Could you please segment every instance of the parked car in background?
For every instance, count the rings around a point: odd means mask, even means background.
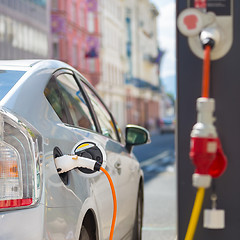
[[[160,122],[160,128],[159,132],[162,133],[171,133],[175,131],[175,117],[171,116],[173,117],[166,117],[161,119]]]
[[[89,150],[89,145],[96,153],[96,146],[101,146],[106,156],[105,168],[112,178],[117,196],[117,219],[114,234],[114,239],[141,239],[141,234],[143,207],[143,173],[132,151],[134,145],[143,144],[149,141],[149,133],[143,128],[132,125],[126,126],[126,140],[124,139],[113,116],[89,82],[76,70],[63,62],[52,60],[18,60],[14,61],[0,61],[0,239],[9,240],[68,239],[81,240],[85,239],[96,240],[107,240],[109,236],[113,211],[112,196],[108,181],[104,174],[83,168],[76,168],[68,172],[59,174],[55,164],[55,158],[68,154],[76,153],[74,147],[79,142],[87,142],[82,153],[86,157],[101,161],[101,156],[94,158],[94,153]]]

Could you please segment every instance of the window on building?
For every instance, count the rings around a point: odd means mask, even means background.
[[[85,69],[86,67],[85,51],[85,50],[86,49],[82,48],[80,54],[80,64],[82,69]]]
[[[33,36],[34,32],[32,28],[29,28],[28,33],[29,40],[29,44],[28,48],[30,52],[33,52],[34,51],[33,44],[33,40],[34,42]]]
[[[58,42],[54,42],[53,45],[53,59],[59,59],[59,43]]]
[[[24,40],[23,45],[24,43],[23,48],[25,50],[27,50],[28,46],[28,28],[25,24],[23,27],[23,34],[22,32]]]
[[[72,63],[74,67],[77,67],[78,65],[78,48],[77,43],[73,43],[72,48]]]
[[[5,25],[5,17],[1,15],[0,16],[0,41],[4,41],[5,37],[6,28]]]
[[[7,42],[11,44],[12,44],[13,38],[13,23],[12,19],[7,17],[6,21],[7,19],[7,29],[6,27],[7,33]]]
[[[81,27],[85,28],[85,13],[84,6],[82,5],[80,5],[79,12],[79,23]]]
[[[95,19],[94,13],[89,11],[88,14],[88,30],[91,34],[92,33],[95,31],[95,24],[94,17]]]
[[[69,60],[69,54],[70,56],[68,49],[69,49],[68,45],[69,47],[69,40],[67,39],[62,39],[60,40],[61,42],[61,60],[63,57],[65,61],[68,62]]]
[[[3,15],[0,15],[0,41],[6,41],[14,47],[23,50],[40,55],[41,56],[46,57],[48,54],[48,40],[47,33],[38,30],[32,27],[27,24],[21,23],[16,21],[10,17],[7,17]]]
[[[67,7],[67,1],[65,0],[59,0],[59,9],[62,11],[66,11]]]
[[[119,21],[122,21],[122,8],[119,4],[117,7],[117,16]]]
[[[89,58],[88,61],[89,65],[88,63],[89,67],[89,71],[92,73],[96,72],[96,62],[95,58]]]
[[[18,25],[16,21],[13,21],[13,38],[12,45],[15,47],[17,47],[17,43],[18,37],[17,39],[18,31]]]
[[[71,18],[72,22],[76,23],[77,21],[77,7],[76,2],[73,2],[71,5]]]
[[[23,48],[23,37],[21,33],[23,32],[23,25],[20,23],[18,23],[18,31],[17,29],[18,34],[17,36],[18,42],[17,40],[18,44],[17,42],[17,47],[21,49]]]
[[[53,0],[51,1],[52,5],[51,7],[53,10],[57,10],[59,8],[58,4],[58,0]]]

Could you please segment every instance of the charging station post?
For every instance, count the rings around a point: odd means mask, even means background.
[[[203,211],[201,211],[200,218],[196,231],[194,239],[216,239],[220,240],[231,239],[237,239],[240,234],[239,222],[240,198],[240,192],[237,187],[240,180],[239,170],[240,168],[240,152],[239,143],[240,129],[239,125],[240,119],[240,109],[237,108],[240,101],[239,61],[240,55],[240,25],[240,2],[231,0],[210,0],[206,1],[190,0],[177,0],[177,17],[179,17],[183,11],[190,8],[190,12],[183,16],[182,20],[186,27],[190,24],[188,28],[196,31],[192,34],[188,32],[184,35],[177,30],[177,113],[177,142],[176,147],[177,155],[178,201],[178,239],[184,239],[187,229],[192,210],[194,199],[196,194],[196,190],[192,185],[192,175],[194,172],[194,165],[189,161],[190,141],[190,134],[193,126],[196,121],[196,99],[201,96],[202,63],[203,51],[200,41],[200,36],[206,29],[210,28],[219,32],[218,46],[212,50],[211,58],[210,91],[210,96],[216,100],[215,116],[218,118],[215,123],[224,151],[228,158],[228,167],[225,173],[219,178],[214,180],[211,185],[207,190],[203,204],[203,209],[215,209],[217,200],[217,207],[225,210],[225,217],[220,211],[212,215],[216,216],[220,215],[225,218],[225,224],[217,223],[217,218],[208,224],[203,224]],[[195,21],[195,29],[191,24]],[[213,33],[208,30],[208,34]],[[210,225],[210,229],[205,227]],[[207,216],[210,212],[206,211]]]

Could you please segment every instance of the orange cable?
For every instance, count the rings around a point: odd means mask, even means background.
[[[202,88],[202,97],[208,98],[209,96],[209,86],[210,70],[210,58],[211,46],[207,45],[206,45],[204,49],[204,54],[203,67],[203,71]]]
[[[115,190],[112,180],[108,172],[102,167],[100,167],[100,169],[106,176],[107,177],[110,184],[111,189],[113,198],[113,215],[111,228],[109,240],[112,240],[113,238],[114,229],[116,220],[117,210],[117,202]]]

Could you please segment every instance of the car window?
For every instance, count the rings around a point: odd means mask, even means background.
[[[4,97],[17,82],[20,78],[24,75],[25,71],[21,71],[5,70],[0,70],[0,100]]]
[[[73,76],[69,74],[60,74],[56,79],[59,86],[60,91],[67,106],[69,112],[73,121],[73,124],[76,126],[81,127],[95,131],[96,131],[96,129],[94,123],[87,105],[81,92]]]
[[[55,79],[53,78],[51,78],[46,87],[44,91],[44,93],[47,99],[58,116],[63,123],[69,123],[69,122],[66,111],[64,106],[64,102],[62,100],[61,95],[59,90]]]
[[[86,84],[85,87],[89,97],[97,116],[101,129],[103,135],[111,138],[117,141],[118,141],[118,137],[116,132],[114,122],[113,122],[111,117],[109,114],[109,113],[98,97],[95,94]]]

